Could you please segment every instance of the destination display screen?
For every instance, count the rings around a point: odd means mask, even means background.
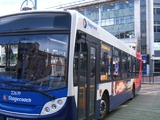
[[[27,13],[14,15],[3,17],[0,18],[0,33],[7,32],[23,31],[34,30],[47,30],[54,29],[54,30],[58,29],[62,30],[65,29],[69,30],[71,25],[71,18],[69,14],[67,13],[57,13],[49,12],[51,13],[45,12],[41,13],[37,12],[39,13]]]

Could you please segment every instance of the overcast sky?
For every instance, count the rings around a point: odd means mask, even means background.
[[[22,3],[26,0],[0,0],[0,16],[6,14],[14,12],[20,11],[20,9],[22,5]],[[81,1],[88,1],[86,0],[37,0],[37,8],[40,9],[48,8],[54,6],[62,4],[74,2]],[[30,1],[33,1],[34,3],[34,0],[27,0],[29,1],[28,3],[29,6],[32,6],[32,3]],[[26,5],[26,1],[23,5],[24,6]]]

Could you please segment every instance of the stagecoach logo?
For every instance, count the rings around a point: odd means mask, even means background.
[[[6,101],[7,100],[7,96],[5,95],[3,95],[3,100]]]
[[[85,28],[90,27],[90,29],[93,29],[97,31],[97,27],[95,26],[84,18],[83,21],[83,27]]]
[[[10,96],[6,95],[3,95],[3,100],[6,101],[20,102],[25,102],[29,103],[33,101],[32,100],[31,98],[21,98],[9,95]]]

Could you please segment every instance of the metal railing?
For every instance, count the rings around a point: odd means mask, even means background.
[[[160,83],[160,73],[152,73],[151,75],[147,76],[148,75],[142,76],[142,83]]]

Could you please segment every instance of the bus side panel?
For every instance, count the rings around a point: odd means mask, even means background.
[[[117,107],[132,97],[132,88],[134,80],[135,79],[132,79],[128,80],[120,80],[112,82],[112,94],[110,96],[110,111],[117,108]]]
[[[135,80],[136,86],[135,85],[136,89],[135,93],[137,94],[139,91],[141,87],[142,75],[142,58],[141,54],[137,52],[136,54],[136,58],[140,60],[140,62],[138,63],[140,63],[139,67],[140,67],[138,76]]]
[[[131,91],[128,91],[124,92],[118,95],[113,96],[112,94],[110,97],[110,111],[111,111],[117,108],[123,103],[129,99],[131,98],[132,92]]]
[[[136,77],[134,81],[135,85],[135,93],[137,94],[141,88],[142,75],[141,69],[137,78]]]

